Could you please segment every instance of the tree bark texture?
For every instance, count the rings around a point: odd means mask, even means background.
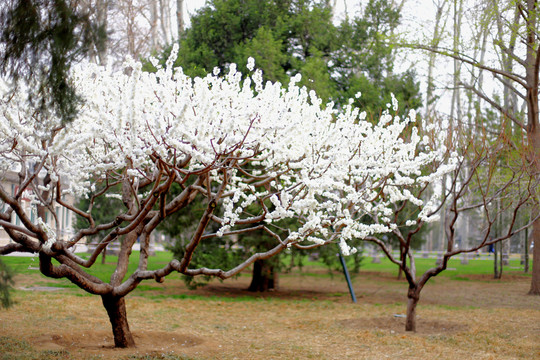
[[[502,277],[502,261],[499,260],[502,259],[502,254],[501,256],[502,251],[500,246],[500,242],[495,244],[494,245],[494,279],[501,279]]]
[[[135,347],[135,342],[129,327],[126,312],[125,297],[116,297],[108,295],[102,295],[102,301],[104,306],[107,311],[112,328],[114,339],[115,348],[128,348]]]
[[[538,91],[534,91],[532,96],[536,102],[536,106],[531,106],[529,110],[533,115],[529,115],[528,137],[532,151],[532,155],[534,158],[534,171],[536,176],[540,176],[540,127],[538,101]],[[531,295],[540,295],[540,219],[536,219],[533,224],[532,229],[531,240],[534,244],[533,249],[532,274],[531,287],[529,293]],[[534,219],[540,212],[540,203],[533,204],[532,216]],[[538,199],[540,190],[537,190],[536,199]]]
[[[536,176],[540,176],[540,128],[539,119],[538,96],[538,90],[534,91],[530,91],[528,95],[537,103],[529,106],[529,112],[528,137],[529,143],[532,149],[533,165],[533,171]],[[534,242],[533,250],[532,273],[531,287],[529,293],[531,295],[540,295],[540,219],[536,219],[533,224],[532,229],[532,242]],[[535,217],[540,213],[540,203],[533,204],[532,216]],[[537,190],[536,196],[537,200],[540,190]]]
[[[540,295],[540,233],[540,219],[538,219],[534,222],[532,232],[533,230],[532,239],[534,242],[533,252],[532,271],[532,276],[531,287],[529,293],[531,295]],[[540,211],[538,205],[535,206],[537,212]]]
[[[528,134],[528,139],[532,148],[533,166],[534,173],[537,177],[540,176],[540,126],[539,119],[538,96],[538,89],[531,95],[536,102],[536,106],[530,106],[529,111],[533,113],[533,116],[529,115]],[[531,295],[540,295],[540,219],[536,219],[532,226],[532,242],[534,242],[533,250],[532,273],[531,287],[529,293]],[[538,203],[533,204],[532,213],[533,218],[540,214],[540,204]],[[540,190],[537,189],[536,200],[538,200],[540,194]]]
[[[278,277],[277,271],[274,266],[267,261],[263,260],[256,260],[253,265],[252,280],[248,290],[255,292],[263,292],[277,289]]]
[[[525,232],[524,239],[523,259],[524,270],[524,274],[529,272],[529,250],[530,246],[529,239],[529,229],[525,229],[524,234]]]
[[[405,330],[408,331],[416,332],[416,309],[419,299],[420,293],[420,289],[416,287],[409,287],[408,294],[408,298],[406,318]]]
[[[538,87],[540,82],[539,77],[539,66],[537,48],[537,0],[526,0],[526,9],[528,14],[527,23],[527,42],[528,48],[526,56],[526,64],[527,102],[527,138],[532,151],[532,169],[535,176],[540,176],[540,145],[539,96],[539,92]],[[532,240],[534,241],[533,256],[533,264],[531,286],[529,294],[534,295],[540,295],[540,218],[533,223],[532,234]],[[540,204],[537,203],[533,205],[533,215],[537,215],[540,210]]]

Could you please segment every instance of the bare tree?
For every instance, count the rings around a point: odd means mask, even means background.
[[[176,3],[176,11],[177,27],[177,31],[178,37],[179,39],[182,35],[185,29],[184,10],[184,0],[177,0]]]
[[[430,53],[429,55],[428,66],[426,100],[426,110],[425,117],[430,118],[434,113],[434,104],[436,100],[434,93],[435,88],[434,81],[434,72],[437,53]],[[430,43],[430,47],[438,47],[440,42],[441,42],[442,32],[445,27],[446,18],[442,16],[446,13],[445,8],[447,1],[445,0],[440,0],[438,1],[433,1],[436,8],[435,20],[434,24],[433,33]]]
[[[95,48],[91,57],[93,61],[105,65],[110,58],[115,67],[119,67],[128,56],[136,59],[140,57],[148,57],[153,51],[160,50],[179,38],[185,26],[184,0],[153,0],[149,1],[137,0],[119,0],[115,1],[105,0],[81,0],[79,6],[93,14],[93,20],[105,29],[108,35],[108,40],[99,48]]]
[[[470,91],[500,113],[504,119],[504,124],[513,124],[514,130],[517,134],[507,145],[521,151],[523,156],[528,157],[531,174],[536,177],[540,177],[540,130],[538,94],[539,90],[540,46],[538,7],[538,0],[509,1],[501,2],[490,0],[485,2],[484,12],[492,11],[490,19],[495,22],[498,29],[497,34],[485,46],[490,46],[488,50],[497,60],[502,58],[503,62],[482,60],[482,56],[474,59],[464,46],[459,51],[442,47],[417,44],[407,44],[409,46],[452,58],[460,62],[465,66],[473,67],[490,73],[493,77],[504,89],[505,100],[501,103],[495,96],[486,92],[486,88],[479,85],[479,78],[470,83],[461,82],[460,86]],[[533,267],[530,294],[540,295],[540,220],[537,219],[533,224],[531,237],[534,243],[533,256]],[[533,210],[533,218],[537,218],[540,211],[538,188],[530,199]],[[522,100],[525,116],[521,117],[521,112],[514,113],[510,102],[516,98]]]
[[[395,258],[388,244],[376,236],[365,239],[378,245],[391,262],[397,265],[403,272],[408,283],[408,300],[405,330],[416,331],[416,310],[422,290],[429,280],[446,269],[451,258],[460,254],[475,252],[483,247],[499,243],[524,230],[540,218],[539,213],[527,223],[517,227],[518,214],[527,210],[527,204],[535,195],[535,191],[540,185],[539,179],[531,171],[530,160],[517,151],[508,149],[506,132],[500,132],[495,139],[484,131],[484,136],[472,135],[466,130],[460,131],[461,139],[455,135],[459,132],[454,129],[453,144],[448,142],[449,150],[448,156],[454,156],[458,162],[457,169],[447,176],[448,187],[442,193],[438,204],[426,203],[416,205],[406,201],[396,205],[394,212],[394,219],[398,226],[392,230],[400,242],[401,253],[399,258]],[[400,213],[414,205],[419,213],[425,212],[430,216],[439,213],[445,230],[444,236],[445,248],[441,261],[434,267],[421,274],[417,274],[414,257],[411,244],[419,230],[425,225],[425,221],[412,222],[406,219],[399,225]],[[458,220],[465,216],[469,211],[484,217],[484,223],[477,241],[467,244],[457,241]],[[494,229],[499,217],[506,213],[510,214],[506,227],[495,233]],[[419,198],[427,191],[428,186],[411,188]],[[498,165],[501,157],[508,160],[504,169]],[[405,234],[401,229],[405,227],[411,229]]]

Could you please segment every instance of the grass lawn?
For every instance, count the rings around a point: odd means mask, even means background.
[[[448,268],[439,275],[453,278],[457,277],[466,278],[470,276],[474,277],[478,275],[492,275],[494,266],[493,261],[493,256],[489,257],[484,256],[480,258],[475,258],[469,259],[469,264],[461,264],[461,260],[458,256],[449,260]],[[372,258],[370,257],[363,260],[361,271],[392,272],[397,272],[398,268],[395,264],[391,263],[387,258],[382,258],[380,263],[372,263]],[[530,272],[524,275],[523,268],[518,257],[515,256],[510,258],[508,266],[503,266],[503,274],[530,276]],[[415,258],[415,262],[418,276],[435,265],[435,259],[429,258]]]
[[[502,280],[492,280],[493,261],[472,259],[468,265],[461,265],[459,259],[450,261],[449,270],[430,281],[422,293],[418,311],[418,333],[404,333],[404,318],[407,284],[396,279],[397,267],[384,260],[379,264],[372,263],[370,258],[365,259],[361,272],[352,279],[358,302],[351,303],[344,277],[338,273],[331,274],[317,263],[307,263],[305,268],[280,275],[279,290],[263,294],[246,292],[250,279],[249,272],[224,282],[214,281],[207,286],[193,291],[187,289],[178,275],[168,276],[163,284],[147,281],[127,297],[128,318],[137,344],[137,349],[121,350],[112,348],[112,335],[106,314],[98,296],[88,295],[65,280],[48,279],[38,273],[36,260],[26,257],[2,257],[3,261],[17,271],[16,288],[13,294],[16,304],[8,310],[0,310],[0,360],[13,359],[271,359],[382,359],[387,357],[406,359],[540,359],[540,298],[526,295],[531,278],[519,269],[519,260],[514,260],[505,268]],[[91,273],[106,280],[114,268],[115,257],[109,256],[105,265],[96,264]],[[170,253],[160,252],[149,261],[152,268],[161,267],[170,259]],[[435,259],[417,259],[417,268],[423,271],[434,264]],[[31,291],[22,289],[51,286],[61,288],[55,291]]]

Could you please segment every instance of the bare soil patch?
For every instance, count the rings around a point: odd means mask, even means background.
[[[82,332],[75,329],[73,331],[42,335],[35,337],[30,340],[31,344],[38,350],[56,350],[64,349],[71,353],[80,351],[82,348],[84,355],[105,355],[108,357],[113,357],[132,354],[154,354],[173,353],[181,349],[202,345],[205,339],[188,334],[159,331],[138,331],[133,333],[137,346],[137,350],[129,349],[123,350],[114,348],[114,343],[110,331],[103,330]]]
[[[247,290],[251,279],[249,274],[244,274],[238,278],[222,282],[215,280],[206,286],[195,290],[188,290],[179,278],[170,278],[154,294],[168,294],[175,295],[182,294],[188,296],[194,295],[215,297],[271,299],[329,301],[340,303],[350,303],[351,299],[347,286],[342,274],[336,273],[331,277],[327,276],[327,271],[319,269],[310,269],[308,273],[302,273],[284,274],[280,276],[278,290],[262,293],[255,293]],[[444,305],[461,307],[508,308],[540,308],[540,298],[531,296],[523,296],[528,292],[530,285],[530,278],[516,275],[507,275],[501,280],[494,280],[490,275],[467,275],[468,280],[463,281],[440,277],[431,279],[421,293],[420,305]],[[354,291],[359,303],[380,304],[406,303],[407,284],[405,280],[398,280],[394,274],[371,272],[362,272],[353,279]]]
[[[389,331],[392,333],[407,333],[405,330],[405,317],[387,316],[382,317],[371,317],[353,318],[339,321],[341,326],[355,330],[382,330]],[[416,333],[418,335],[453,334],[458,332],[467,330],[467,325],[463,323],[459,323],[450,321],[443,321],[432,319],[425,319],[419,318],[417,323],[418,329]]]

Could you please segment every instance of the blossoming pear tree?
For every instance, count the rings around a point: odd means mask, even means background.
[[[17,92],[10,92],[9,83],[1,83],[2,101],[0,107],[0,166],[3,174],[14,171],[19,174],[16,190],[12,193],[2,184],[0,198],[6,204],[0,215],[0,224],[13,242],[0,247],[0,254],[21,251],[38,254],[40,270],[45,276],[68,279],[89,293],[99,295],[108,314],[117,348],[135,346],[126,315],[125,297],[144,280],[152,279],[160,283],[170,273],[213,276],[225,279],[237,274],[258,259],[268,258],[290,247],[309,248],[337,242],[345,255],[355,250],[347,245],[348,240],[391,231],[395,226],[392,221],[393,203],[407,199],[421,206],[424,202],[406,189],[420,179],[424,183],[434,181],[451,168],[442,167],[426,177],[418,171],[427,164],[440,162],[444,155],[444,150],[425,147],[414,125],[416,115],[412,111],[407,118],[395,117],[386,112],[375,125],[365,119],[365,114],[350,106],[338,110],[331,104],[323,106],[316,94],[296,85],[299,79],[295,77],[285,90],[280,83],[263,83],[261,71],[253,71],[253,60],[247,65],[252,75],[243,77],[233,64],[223,77],[216,71],[204,78],[188,78],[180,68],[172,69],[176,49],[167,63],[155,73],[142,72],[140,62],[131,62],[120,72],[89,64],[74,70],[72,80],[84,101],[76,120],[65,124],[53,115],[35,112],[27,102],[22,84]],[[160,269],[148,269],[149,239],[160,223],[180,209],[188,207],[197,196],[205,198],[205,210],[181,260],[173,260]],[[254,230],[263,230],[275,238],[275,246],[268,251],[256,253],[231,269],[190,268],[190,260],[200,242],[212,237],[229,236]],[[107,244],[119,243],[120,250],[115,270],[108,283],[87,273]],[[97,224],[92,215],[92,207],[96,200],[107,196],[118,196],[124,205],[113,221]],[[56,207],[64,208],[87,221],[88,226],[65,238],[61,237]],[[78,257],[73,248],[99,232],[106,233],[88,258]],[[283,236],[275,234],[268,225],[284,217],[298,219],[299,227]],[[88,197],[89,209],[78,209],[65,200],[66,196]],[[136,270],[128,275],[130,257],[139,258]],[[249,214],[244,209],[256,202],[261,213]],[[213,233],[206,230],[210,221],[219,223],[219,231]],[[169,191],[174,183],[183,190],[173,197]],[[367,224],[360,220],[367,214],[379,220]],[[140,244],[140,252],[131,251],[137,240]],[[34,220],[26,200],[38,215]],[[425,210],[417,215],[428,221]]]

